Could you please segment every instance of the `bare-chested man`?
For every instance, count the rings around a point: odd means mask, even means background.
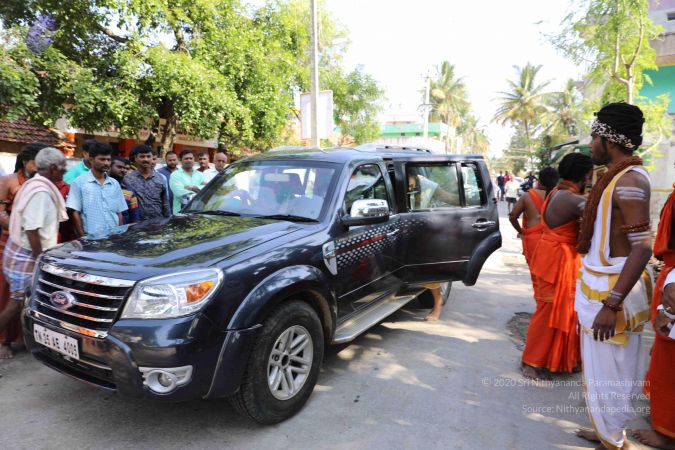
[[[536,310],[531,318],[522,359],[522,372],[525,377],[534,379],[549,378],[551,373],[572,372],[579,367],[579,339],[577,331],[577,320],[574,311],[575,284],[580,264],[580,258],[576,250],[578,230],[578,220],[582,213],[585,199],[582,195],[593,166],[589,157],[579,153],[572,153],[565,156],[560,163],[558,170],[561,180],[548,196],[543,206],[541,219],[542,235],[535,249],[531,255],[529,263],[535,288]]]
[[[650,183],[647,171],[641,166],[642,160],[632,154],[642,143],[643,114],[638,107],[624,103],[611,103],[602,108],[592,126],[591,150],[594,164],[607,166],[608,172],[596,183],[586,203],[579,240],[578,251],[584,255],[576,293],[575,306],[579,319],[586,401],[594,430],[580,430],[578,434],[585,438],[597,438],[600,442],[598,449],[621,449],[629,446],[625,430],[626,424],[633,418],[631,400],[640,390],[639,383],[643,378],[641,330],[649,315],[647,292],[651,281],[644,271],[651,255],[650,218],[649,211]]]
[[[0,177],[0,224],[2,231],[0,238],[0,255],[3,251],[8,238],[9,218],[14,197],[26,180],[31,178],[37,171],[34,160],[37,153],[47,144],[31,144],[24,147],[18,155],[14,173]],[[10,344],[21,340],[21,326],[18,315],[6,329],[0,332],[0,359],[8,359],[14,357]],[[0,313],[4,310],[9,301],[9,286],[5,281],[0,269]]]

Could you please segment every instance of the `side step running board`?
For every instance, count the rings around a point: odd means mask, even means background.
[[[332,344],[339,344],[351,341],[385,318],[404,306],[423,292],[425,288],[419,289],[409,289],[404,292],[393,295],[377,302],[373,305],[358,313],[355,316],[348,319],[337,327]]]

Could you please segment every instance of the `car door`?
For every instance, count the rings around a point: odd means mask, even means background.
[[[402,237],[402,262],[405,266],[404,279],[408,283],[464,280],[471,261],[482,242],[498,229],[498,219],[496,207],[491,200],[491,188],[486,169],[480,160],[437,156],[424,158],[412,158],[397,165],[397,182],[405,197],[399,200],[399,206],[404,209],[400,214],[400,225]]]
[[[344,192],[342,209],[348,214],[354,201],[364,199],[375,199],[386,200],[390,207],[390,215],[387,220],[377,224],[347,227],[341,227],[342,231],[328,246],[335,256],[335,288],[338,295],[338,313],[340,317],[347,316],[387,294],[396,291],[402,283],[398,272],[403,266],[396,257],[399,236],[398,217],[395,213],[395,207],[390,180],[384,176],[386,169],[378,164],[370,163],[359,165],[353,169],[347,186]]]

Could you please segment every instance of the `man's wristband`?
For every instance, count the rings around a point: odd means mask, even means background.
[[[605,299],[600,302],[604,305],[603,306],[615,312],[618,312],[623,311],[621,304],[615,305],[609,303],[607,299]]]

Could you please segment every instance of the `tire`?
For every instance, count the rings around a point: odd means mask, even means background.
[[[434,302],[433,296],[430,291],[431,290],[427,290],[418,296],[418,302],[421,308],[428,309],[433,308]],[[452,286],[452,282],[441,283],[441,292],[442,302],[445,306],[450,295]]]
[[[305,404],[312,392],[317,380],[324,350],[324,339],[322,325],[314,309],[304,301],[290,300],[274,309],[264,322],[258,340],[253,346],[239,390],[228,399],[237,412],[261,424],[275,424],[287,419],[297,413]],[[297,342],[295,350],[291,353],[285,343]],[[289,378],[293,381],[294,386],[290,387]],[[268,382],[268,377],[274,381]],[[300,345],[303,349],[298,352]]]

